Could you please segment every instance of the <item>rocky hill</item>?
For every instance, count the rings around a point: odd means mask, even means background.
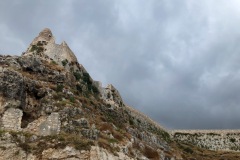
[[[76,57],[66,43],[56,44],[52,32],[48,29],[44,29],[33,41],[25,52],[20,56],[0,55],[0,159],[16,160],[59,159],[67,159],[74,160],[81,159],[100,160],[155,159],[169,160],[192,159],[240,159],[240,155],[236,152],[211,151],[197,146],[189,141],[180,141],[168,131],[143,114],[126,105],[115,87],[110,84],[106,87],[102,87],[100,82],[94,81],[81,64],[79,64]]]

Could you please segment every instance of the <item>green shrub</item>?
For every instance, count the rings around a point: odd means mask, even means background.
[[[91,85],[92,85],[92,83],[90,79],[90,75],[89,74],[84,72],[83,75],[83,81],[88,84]]]
[[[108,100],[111,96],[109,92],[108,91],[107,95]]]
[[[66,59],[62,61],[62,65],[65,66],[66,66],[66,65],[68,62],[68,60]]]
[[[80,80],[81,76],[80,72],[75,72],[73,73],[76,79],[76,80]]]
[[[23,149],[24,151],[29,152],[30,152],[32,148],[31,147],[29,144],[25,143],[19,143],[19,147]]]
[[[81,85],[77,84],[76,87],[76,89],[80,92],[82,92],[82,88]]]
[[[54,65],[57,65],[57,62],[53,60],[50,62]]]
[[[2,137],[5,133],[5,131],[0,129],[0,137]]]
[[[191,148],[187,147],[183,149],[185,150],[184,151],[191,154],[193,153],[193,150]]]
[[[33,52],[33,51],[37,50],[38,47],[36,45],[32,45],[31,50],[29,51]]]
[[[129,124],[132,125],[134,125],[134,121],[130,118],[129,120]]]
[[[80,150],[90,150],[92,145],[93,145],[93,142],[89,141],[86,141],[78,139],[79,140],[75,140],[74,143],[73,141],[75,149]]]
[[[57,84],[56,92],[57,91],[58,92],[62,92],[64,87],[62,84]]]
[[[31,50],[29,51],[33,52],[36,51],[38,53],[43,52],[44,48],[41,46],[36,45],[32,45]]]
[[[236,139],[234,138],[230,138],[230,142],[234,143],[235,141],[236,143]]]
[[[107,141],[110,143],[118,143],[118,141],[116,139],[112,138],[111,138]]]
[[[99,92],[98,88],[94,86],[92,86],[92,89],[93,93],[98,94]]]
[[[75,101],[75,97],[74,96],[70,96],[69,101],[70,99],[70,102],[74,103]]]

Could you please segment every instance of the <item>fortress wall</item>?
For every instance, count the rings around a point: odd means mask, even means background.
[[[213,150],[233,151],[240,151],[240,130],[173,130],[170,132],[171,138],[172,136],[175,140],[196,145],[199,147],[208,149]]]

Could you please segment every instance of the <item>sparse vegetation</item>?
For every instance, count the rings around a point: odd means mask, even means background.
[[[82,92],[82,88],[81,85],[77,84],[76,87],[77,90],[81,93]]]
[[[75,101],[75,97],[74,96],[70,96],[69,98],[70,102],[74,103]]]
[[[92,89],[93,93],[98,94],[99,92],[98,88],[94,86],[92,86]]]
[[[57,65],[57,62],[53,60],[52,59],[51,64],[56,65]]]
[[[193,153],[193,151],[190,147],[186,147],[185,149],[184,147],[184,151],[191,154]]]
[[[56,92],[57,91],[58,92],[62,92],[64,87],[62,84],[57,84]]]
[[[79,79],[80,81],[81,75],[81,73],[77,71],[78,72],[74,72],[73,74],[78,82]]]
[[[145,146],[144,153],[145,156],[150,159],[158,160],[160,157],[157,151],[155,150],[157,149],[154,149],[148,146]]]
[[[90,150],[92,145],[94,145],[94,143],[90,141],[81,139],[74,139],[73,143],[75,148],[75,149],[80,150]]]
[[[33,45],[31,46],[31,50],[29,51],[33,52],[40,53],[44,51],[44,47],[43,49],[42,45],[36,44],[38,45]]]
[[[68,64],[68,60],[66,59],[62,61],[62,65],[65,66]]]
[[[88,73],[84,72],[83,75],[83,81],[87,83],[88,84],[92,84],[91,80],[90,79],[90,75]]]
[[[132,125],[134,125],[134,123],[133,119],[130,118],[129,120],[129,124]]]
[[[230,142],[235,143],[236,141],[236,139],[234,138],[230,138]]]

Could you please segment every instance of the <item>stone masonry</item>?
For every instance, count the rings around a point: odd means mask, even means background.
[[[67,60],[68,63],[75,63],[77,62],[77,58],[68,46],[66,42],[64,40],[60,45],[55,43],[55,39],[50,29],[46,28],[45,29],[41,31],[37,37],[33,40],[30,46],[27,50],[23,55],[32,55],[37,54],[36,52],[38,52],[37,50],[40,49],[42,50],[44,57],[48,57],[47,59],[53,60],[58,63],[61,64],[62,62]],[[33,48],[37,49],[35,51]]]
[[[188,143],[199,146],[199,147],[208,149],[212,150],[233,151],[240,151],[240,130],[173,130],[171,133],[171,135],[175,140],[183,142]]]
[[[3,128],[7,130],[20,131],[21,129],[21,122],[23,113],[22,112],[20,109],[10,108],[8,109],[4,112],[4,114],[2,118],[2,124]]]
[[[47,120],[42,123],[41,124],[39,127],[39,134],[44,136],[48,135],[57,134],[60,132],[60,128],[61,124],[59,113],[50,113],[52,114],[48,116]]]

